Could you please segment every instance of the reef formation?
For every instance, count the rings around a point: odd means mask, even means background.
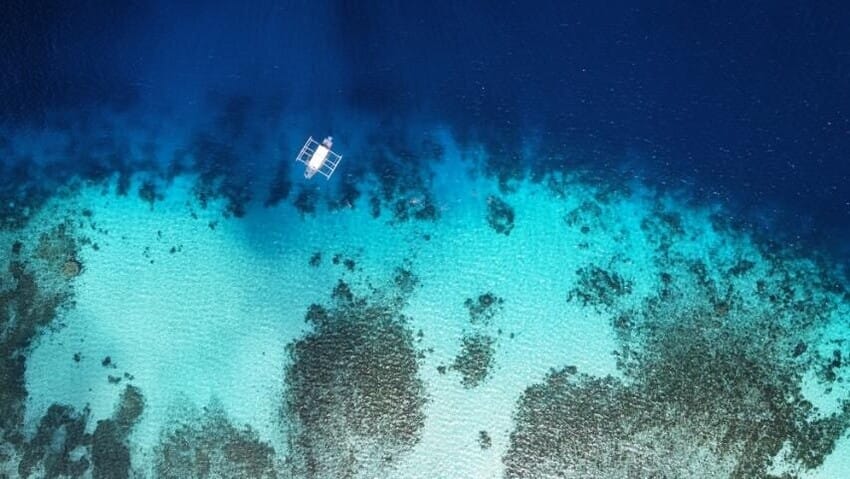
[[[299,477],[331,478],[375,475],[387,470],[419,441],[419,433],[425,421],[423,410],[427,395],[418,373],[419,354],[414,345],[414,337],[407,326],[408,320],[400,311],[417,282],[408,269],[399,269],[389,294],[376,290],[366,297],[355,294],[349,285],[341,280],[334,289],[330,306],[313,304],[305,317],[314,330],[288,346],[290,361],[285,374],[286,391],[281,412],[282,423],[288,431],[289,455],[286,460],[292,473]]]
[[[850,397],[838,397],[830,409],[819,409],[803,395],[803,377],[815,371],[821,386],[829,392],[836,377],[827,372],[841,368],[843,352],[839,349],[824,353],[807,347],[808,342],[823,343],[825,326],[848,307],[848,292],[821,265],[769,249],[753,250],[751,259],[726,256],[723,245],[695,251],[707,256],[696,257],[683,239],[690,233],[679,217],[657,210],[640,223],[649,245],[655,244],[654,266],[659,272],[655,290],[647,296],[635,299],[631,281],[615,272],[596,265],[580,268],[568,297],[609,316],[620,346],[615,355],[622,378],[587,376],[571,366],[553,369],[543,382],[528,387],[518,401],[509,449],[503,457],[506,478],[588,477],[798,477],[798,473],[818,467],[850,426]]]

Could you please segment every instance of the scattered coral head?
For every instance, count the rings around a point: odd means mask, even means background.
[[[82,270],[82,266],[81,262],[74,258],[68,258],[63,264],[62,269],[62,273],[66,278],[70,279],[79,275]]]

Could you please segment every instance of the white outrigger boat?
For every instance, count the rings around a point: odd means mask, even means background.
[[[295,159],[307,165],[304,174],[305,178],[310,179],[317,173],[322,175],[329,179],[335,170],[342,158],[342,156],[336,153],[331,150],[333,144],[332,137],[326,137],[321,144],[315,140],[311,135]]]

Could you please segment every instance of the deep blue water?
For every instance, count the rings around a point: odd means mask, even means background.
[[[689,188],[697,198],[727,201],[746,220],[789,241],[796,238],[840,251],[850,228],[850,29],[850,11],[843,2],[604,2],[427,2],[343,1],[303,2],[260,1],[210,5],[205,2],[28,2],[13,0],[0,4],[0,118],[5,125],[38,127],[51,122],[51,112],[65,109],[80,115],[102,108],[171,111],[218,96],[243,95],[265,103],[276,97],[284,108],[300,109],[313,116],[317,127],[344,134],[348,126],[343,111],[368,111],[401,128],[410,117],[447,121],[461,138],[484,138],[495,152],[511,154],[526,131],[542,132],[554,152],[565,146],[588,150],[585,160],[604,170],[632,169],[649,180]]]

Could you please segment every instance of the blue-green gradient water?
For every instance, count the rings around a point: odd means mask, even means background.
[[[850,295],[847,276],[848,184],[847,12],[839,4],[712,5],[511,3],[262,2],[244,3],[92,2],[12,2],[0,6],[0,438],[0,477],[497,478],[771,477],[836,478],[850,476]],[[307,139],[330,136],[342,160],[332,177],[306,179],[296,156]]]

